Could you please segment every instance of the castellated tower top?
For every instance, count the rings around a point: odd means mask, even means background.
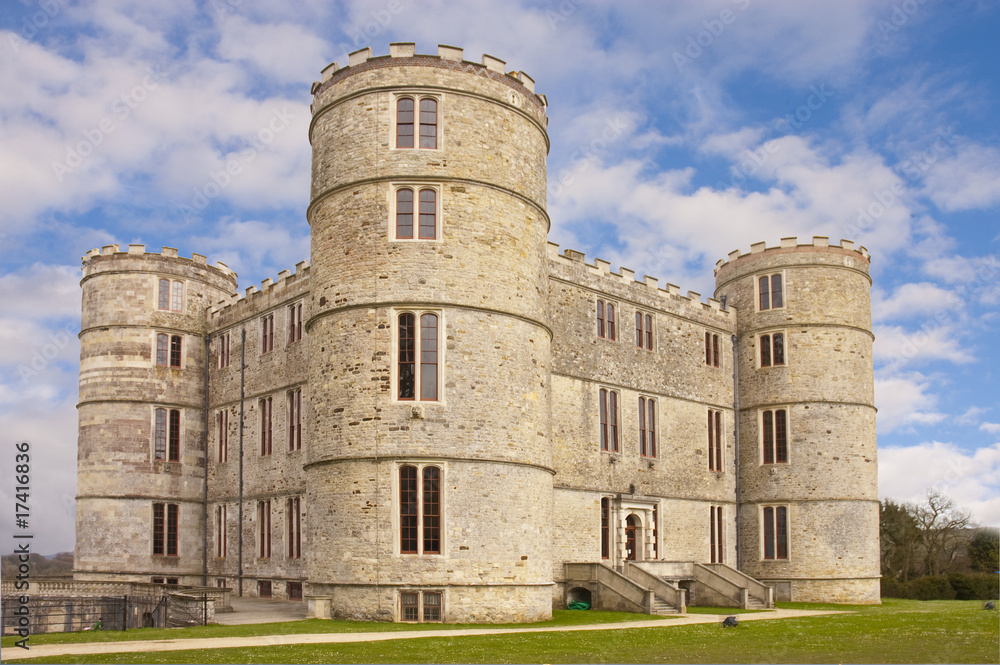
[[[389,56],[374,56],[370,47],[363,48],[349,54],[349,61],[346,67],[341,67],[335,61],[322,70],[322,80],[312,83],[312,94],[319,95],[337,82],[351,75],[389,67],[406,66],[432,67],[464,72],[501,82],[520,92],[544,114],[547,103],[546,95],[535,93],[535,80],[523,71],[505,71],[506,62],[488,54],[483,55],[480,63],[463,60],[463,48],[439,44],[437,55],[416,54],[415,44],[411,42],[391,43]]]
[[[860,259],[861,263],[857,267],[864,266],[865,272],[871,260],[868,250],[863,246],[856,247],[853,241],[841,239],[841,245],[831,245],[827,236],[814,236],[811,243],[799,243],[797,237],[790,237],[782,238],[779,247],[767,247],[765,242],[754,243],[749,254],[743,253],[738,249],[730,252],[727,259],[721,259],[717,262],[714,272],[718,282],[722,282],[724,277],[723,273],[727,273],[737,265],[755,261],[765,256],[774,257],[781,254],[800,253],[814,253],[839,254],[851,260],[847,265],[854,265],[854,259]]]
[[[179,257],[177,248],[163,247],[161,253],[147,252],[144,244],[130,244],[127,250],[122,250],[117,243],[89,250],[82,258],[84,279],[101,272],[126,270],[174,273],[183,272],[201,273],[222,289],[235,293],[237,282],[237,274],[222,262],[218,262],[213,266],[208,264],[206,256],[194,253],[191,258]]]

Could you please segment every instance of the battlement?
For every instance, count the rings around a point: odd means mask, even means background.
[[[827,236],[814,236],[811,243],[799,243],[797,237],[790,237],[782,238],[778,247],[767,247],[765,242],[753,243],[749,254],[742,253],[739,249],[730,252],[727,259],[720,259],[717,263],[714,271],[716,275],[725,266],[742,258],[756,256],[766,252],[786,252],[797,249],[810,248],[816,249],[833,248],[855,253],[863,257],[866,262],[870,263],[871,259],[869,252],[865,246],[856,247],[853,241],[842,239],[840,245],[831,245]]]
[[[322,79],[312,84],[311,92],[315,95],[354,71],[362,71],[378,68],[413,64],[427,66],[440,66],[494,79],[523,89],[529,99],[536,101],[544,112],[548,102],[544,94],[535,93],[535,80],[523,71],[506,71],[506,62],[488,54],[483,54],[480,63],[464,60],[462,48],[446,45],[438,45],[437,55],[416,54],[415,43],[410,42],[390,43],[389,54],[382,56],[374,56],[371,47],[366,47],[350,53],[348,63],[344,68],[336,62],[331,63],[321,71]],[[408,59],[412,62],[401,62]]]
[[[295,272],[284,270],[278,273],[276,281],[269,277],[262,281],[260,290],[254,284],[246,288],[243,293],[238,293],[227,299],[222,300],[209,308],[208,312],[210,320],[242,310],[252,309],[257,301],[266,294],[285,289],[291,278],[300,281],[308,276],[310,266],[308,260],[303,260],[295,265]]]
[[[621,266],[618,273],[610,271],[610,263],[601,259],[594,259],[593,264],[587,264],[584,253],[568,248],[560,255],[559,244],[548,242],[548,259],[559,264],[581,268],[589,274],[606,279],[611,283],[623,284],[630,288],[646,289],[651,293],[670,302],[676,306],[686,306],[700,311],[712,313],[735,323],[737,311],[731,307],[723,309],[721,301],[709,297],[706,302],[702,302],[700,293],[689,291],[683,296],[679,286],[668,283],[660,288],[659,279],[647,275],[640,281],[635,279],[635,271]]]
[[[89,263],[98,258],[126,259],[145,258],[162,258],[176,260],[182,263],[203,265],[206,269],[218,272],[235,285],[237,281],[237,274],[221,261],[217,261],[214,265],[209,265],[206,256],[195,253],[189,258],[179,256],[177,248],[163,247],[161,253],[147,252],[144,244],[129,244],[127,250],[122,250],[119,244],[112,244],[90,250],[82,257],[83,269],[86,273]]]

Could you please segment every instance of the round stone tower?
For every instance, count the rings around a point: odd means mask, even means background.
[[[775,249],[758,242],[747,255],[736,251],[716,268],[716,297],[738,309],[738,421],[739,565],[745,573],[775,587],[777,600],[847,603],[879,603],[879,514],[873,381],[869,254],[849,241],[831,247],[827,238],[817,237],[808,246],[788,237]]]
[[[205,470],[205,312],[208,306],[236,293],[236,275],[223,265],[208,266],[205,257],[179,258],[176,249],[164,248],[162,254],[146,253],[144,245],[130,245],[127,252],[110,245],[83,256],[81,348],[75,576],[79,579],[119,579],[150,582],[153,576],[189,585],[202,583]]]
[[[312,288],[307,330],[311,353],[307,474],[309,577],[316,614],[355,619],[468,622],[538,621],[552,616],[550,404],[549,385],[551,332],[546,324],[546,159],[548,144],[544,98],[533,93],[534,82],[523,73],[505,73],[504,62],[485,55],[481,64],[463,61],[461,49],[441,45],[437,56],[416,55],[413,44],[392,44],[389,56],[373,57],[367,48],[351,54],[348,68],[326,67],[323,81],[315,84],[310,138],[313,148],[312,200],[308,212],[312,242]]]

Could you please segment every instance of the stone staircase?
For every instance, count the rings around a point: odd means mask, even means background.
[[[676,607],[668,603],[659,596],[655,595],[652,602],[650,614],[655,615],[667,615],[680,614],[680,610]]]

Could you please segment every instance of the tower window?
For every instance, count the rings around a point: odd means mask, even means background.
[[[272,454],[272,417],[273,397],[260,398],[259,404],[260,408],[260,422],[261,432],[260,436],[261,452],[261,456],[267,456]]]
[[[178,525],[179,511],[178,504],[153,503],[153,526],[152,543],[154,556],[178,556]]]
[[[217,459],[219,463],[225,463],[228,459],[228,409],[222,409],[217,414],[217,434],[218,450]]]
[[[784,333],[775,333],[768,335],[762,335],[759,342],[760,352],[760,367],[781,366],[785,364],[784,339]]]
[[[257,511],[258,525],[258,554],[259,558],[270,558],[271,554],[271,504],[270,500],[258,501]]]
[[[218,558],[225,558],[227,555],[228,545],[227,522],[227,506],[223,504],[217,506],[216,517],[216,549]]]
[[[420,148],[437,149],[437,101],[431,98],[425,98],[420,100]]]
[[[301,501],[300,497],[290,497],[286,503],[286,529],[287,555],[289,559],[296,559],[301,558]]]
[[[158,280],[158,289],[157,306],[159,310],[178,312],[183,312],[183,302],[184,286],[183,282],[178,280],[172,282],[169,279],[163,278]]]
[[[274,318],[273,314],[269,314],[261,318],[261,354],[273,351],[274,329]]]
[[[396,148],[415,148],[415,127],[419,126],[419,149],[436,149],[438,145],[438,101],[432,97],[417,98],[407,96],[398,98],[396,102]],[[419,119],[415,118],[415,112],[419,112]]]
[[[651,351],[653,348],[653,319],[652,315],[637,311],[635,315],[636,345],[639,348],[643,348]]]
[[[438,189],[434,187],[416,187],[404,186],[395,190],[395,227],[394,240],[434,240],[438,238]],[[417,236],[414,236],[415,224]],[[416,212],[414,208],[415,202],[417,206]]]
[[[154,436],[154,460],[179,461],[180,433],[180,411],[175,409],[170,410],[158,407],[155,411]]]
[[[601,499],[601,555],[602,559],[609,559],[610,555],[610,500],[606,497]]]
[[[301,388],[287,391],[288,427],[288,448],[289,452],[301,449],[301,435],[302,427],[301,404]]]
[[[230,332],[225,332],[220,335],[218,339],[218,367],[221,369],[230,365]]]
[[[303,329],[303,304],[300,302],[290,305],[288,308],[289,332],[288,343],[290,344],[298,341],[302,339]]]
[[[181,366],[181,351],[182,347],[181,336],[177,335],[173,335],[170,339],[170,366],[180,368]]]
[[[723,451],[722,415],[721,411],[710,409],[708,411],[708,461],[709,469],[718,472],[723,472],[722,449]]]
[[[399,516],[400,554],[441,554],[442,487],[440,467],[431,465],[424,466],[404,465],[399,468]]]
[[[398,315],[397,322],[397,399],[407,401],[419,399],[419,401],[435,401],[439,400],[438,381],[439,355],[438,351],[439,317],[434,313],[426,313],[418,314],[405,312]],[[416,325],[419,317],[419,327]]]
[[[180,335],[175,335],[169,336],[163,333],[156,334],[156,364],[159,366],[168,366],[177,368],[181,368],[182,356],[182,339]]]
[[[710,506],[710,535],[711,563],[724,563],[723,536],[723,520],[722,516],[723,510],[721,506]]]
[[[763,451],[762,458],[764,464],[787,463],[788,459],[787,413],[785,409],[763,410],[761,418],[762,443]]]
[[[599,392],[600,432],[600,451],[619,452],[618,403],[618,391],[601,388]]]
[[[781,273],[775,274],[762,276],[758,278],[758,302],[760,311],[783,308],[783,278]]]
[[[768,560],[788,560],[788,539],[787,506],[765,506],[762,511],[763,525],[763,559]]]
[[[719,335],[705,332],[705,351],[706,365],[713,367],[720,367],[720,348]]]
[[[601,300],[597,300],[597,331],[598,337],[612,340],[616,340],[615,304]]]
[[[638,410],[639,424],[639,448],[640,456],[645,457],[656,457],[656,402],[653,398],[640,397]]]

